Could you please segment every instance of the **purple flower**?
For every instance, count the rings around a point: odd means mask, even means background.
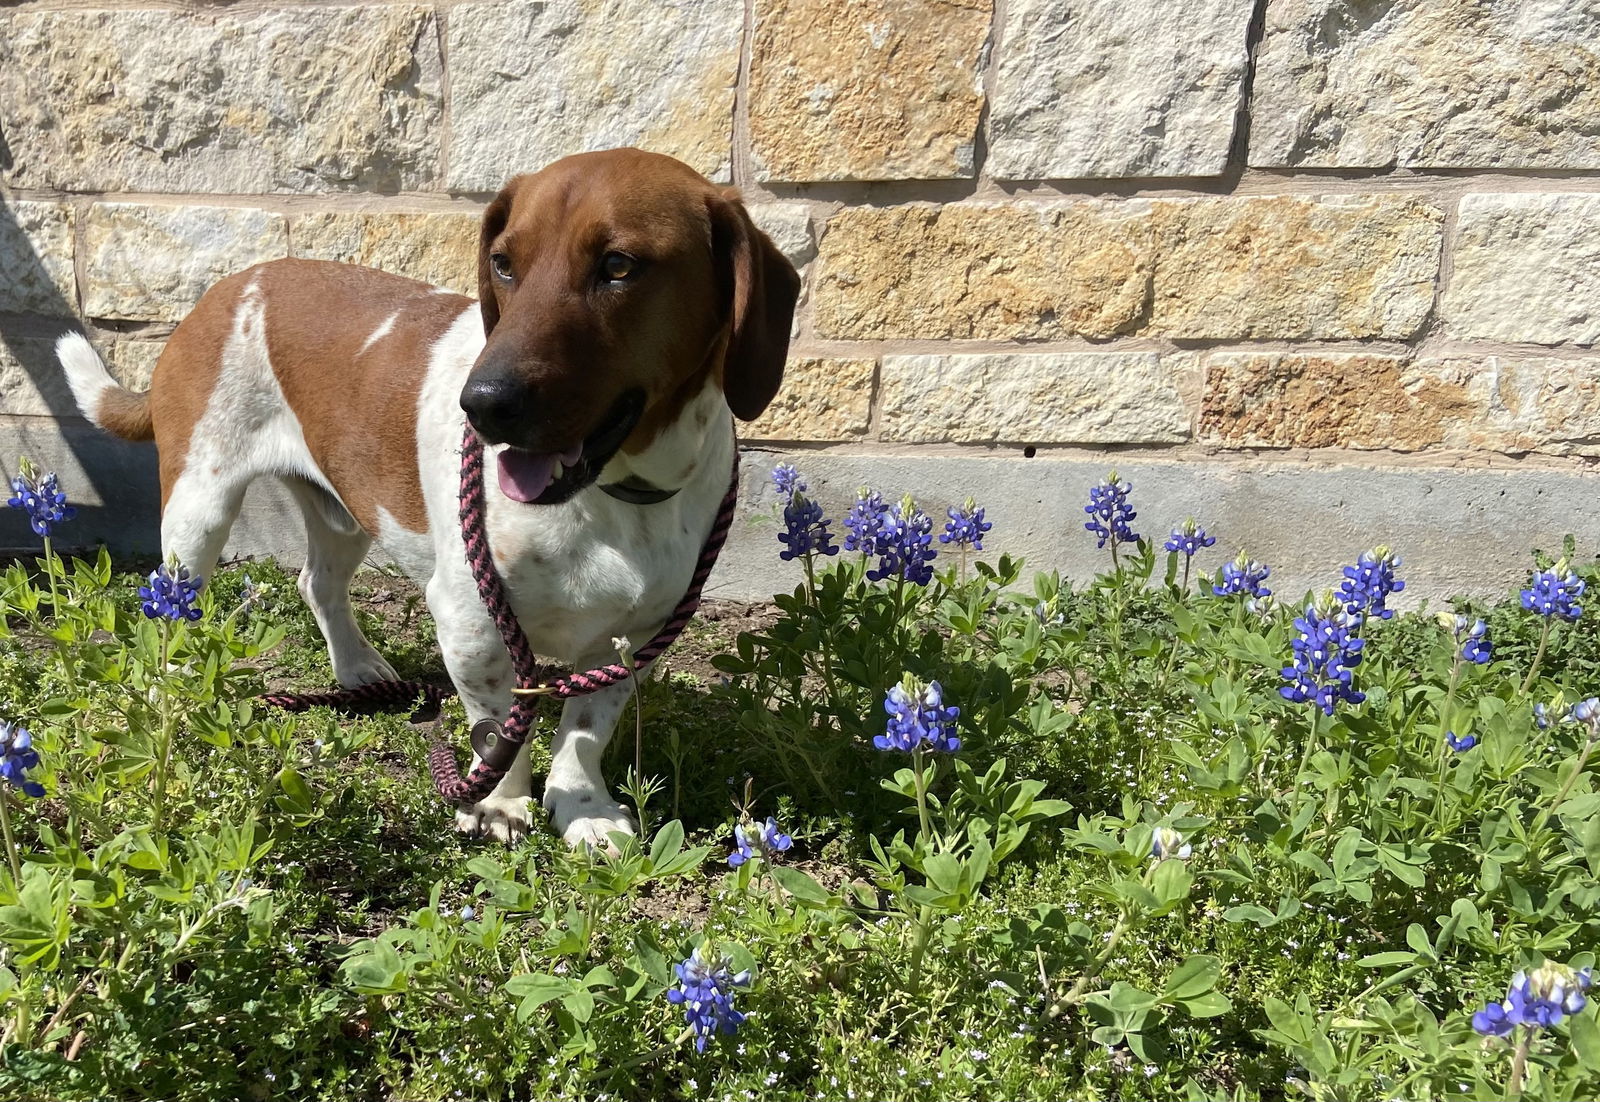
[[[881,495],[863,486],[859,488],[856,502],[851,506],[842,522],[843,527],[847,530],[843,545],[845,551],[858,551],[869,557],[877,553],[878,541],[883,529],[885,508]]]
[[[1180,528],[1175,527],[1163,548],[1170,552],[1178,552],[1191,559],[1199,549],[1213,546],[1217,540],[1211,536],[1191,518]]]
[[[1263,584],[1270,575],[1271,569],[1249,558],[1242,552],[1234,561],[1224,565],[1211,591],[1217,596],[1234,596],[1243,595],[1258,599],[1271,595],[1272,591]]]
[[[772,482],[778,494],[785,499],[791,499],[794,493],[806,491],[809,487],[799,474],[795,466],[788,464],[779,464],[772,469],[771,476]]]
[[[138,590],[147,618],[162,618],[174,621],[188,620],[195,621],[201,619],[202,611],[196,605],[203,581],[197,577],[192,578],[187,567],[164,563],[149,575],[147,584]]]
[[[1591,985],[1592,973],[1590,968],[1578,970],[1551,962],[1547,962],[1531,974],[1519,971],[1514,975],[1503,1003],[1491,1003],[1472,1016],[1473,1029],[1484,1036],[1507,1037],[1519,1025],[1537,1029],[1547,1029],[1559,1024],[1564,1018],[1581,1012],[1587,1004],[1586,993]]]
[[[48,539],[55,524],[72,519],[78,510],[67,502],[67,496],[58,489],[57,475],[53,472],[38,476],[31,463],[23,461],[21,474],[11,480],[12,495],[6,503],[11,507],[23,510],[28,516],[32,530],[39,535]]]
[[[781,560],[788,561],[803,555],[818,554],[829,556],[838,554],[839,548],[832,544],[832,536],[828,529],[829,521],[824,517],[821,505],[812,501],[796,490],[784,510],[785,530],[778,534],[778,539],[787,549],[778,553]]]
[[[733,973],[731,960],[724,955],[711,962],[698,946],[687,959],[673,967],[679,983],[665,993],[669,1002],[684,1007],[685,1021],[695,1031],[697,1051],[703,1052],[708,1038],[715,1032],[731,1036],[747,1017],[734,1008],[734,989],[750,985],[749,971]]]
[[[1403,561],[1388,548],[1380,546],[1360,555],[1356,566],[1346,566],[1343,571],[1345,578],[1339,590],[1339,598],[1349,614],[1363,617],[1370,616],[1386,620],[1394,616],[1394,611],[1386,607],[1386,600],[1391,593],[1402,591],[1405,587],[1404,581],[1398,579],[1395,572]]]
[[[1338,702],[1360,704],[1366,696],[1351,686],[1352,668],[1360,663],[1365,640],[1353,636],[1360,621],[1341,609],[1329,593],[1321,601],[1307,605],[1303,616],[1295,619],[1294,626],[1299,634],[1291,643],[1293,657],[1291,665],[1283,668],[1280,675],[1291,684],[1279,688],[1282,697],[1294,702],[1311,701],[1327,715],[1332,716]]]
[[[1486,664],[1492,659],[1492,643],[1487,637],[1487,624],[1481,619],[1470,621],[1465,616],[1457,615],[1454,624],[1454,636],[1462,659],[1475,664]]]
[[[992,524],[984,520],[984,508],[975,506],[975,500],[969,496],[961,507],[950,507],[946,512],[949,519],[938,541],[945,544],[953,543],[961,547],[970,546],[977,550],[983,550],[982,537],[992,528]]]
[[[1450,750],[1458,754],[1468,751],[1475,747],[1479,741],[1478,737],[1472,734],[1458,736],[1452,731],[1447,731],[1445,741]]]
[[[1122,481],[1115,470],[1109,473],[1107,481],[1090,488],[1090,503],[1083,509],[1092,519],[1084,525],[1086,529],[1098,537],[1097,548],[1104,548],[1109,540],[1113,545],[1136,542],[1140,536],[1130,527],[1137,514],[1128,504],[1127,498],[1132,487],[1131,483]]]
[[[933,579],[932,562],[938,554],[932,546],[932,520],[916,506],[912,498],[908,495],[897,505],[880,513],[881,526],[875,540],[879,563],[875,569],[867,571],[866,578],[876,581],[898,576],[911,584],[925,585]]]
[[[1575,621],[1581,616],[1581,606],[1574,602],[1584,593],[1585,583],[1569,570],[1567,562],[1563,558],[1549,570],[1533,573],[1529,588],[1521,590],[1521,601],[1524,608],[1547,618]]]
[[[888,717],[885,733],[874,737],[874,745],[879,749],[909,752],[925,746],[938,751],[955,752],[961,748],[960,739],[953,733],[954,725],[960,714],[959,707],[944,705],[940,683],[933,681],[924,686],[908,673],[900,684],[893,686],[886,695],[884,707]]]
[[[0,780],[22,791],[24,795],[35,798],[43,796],[45,792],[43,785],[27,778],[27,772],[40,764],[40,756],[32,746],[31,734],[23,727],[8,721],[0,721]]]
[[[728,864],[735,868],[756,857],[770,861],[770,854],[788,851],[792,845],[792,837],[780,831],[774,817],[769,817],[752,842],[746,831],[746,824],[741,823],[735,826],[736,851],[728,857]]]

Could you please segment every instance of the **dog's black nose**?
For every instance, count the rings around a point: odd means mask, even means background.
[[[502,377],[489,377],[481,379],[469,379],[461,393],[460,404],[473,428],[490,444],[508,442],[525,432],[529,426],[528,409],[529,394],[526,386]]]

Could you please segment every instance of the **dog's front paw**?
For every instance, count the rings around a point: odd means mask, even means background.
[[[378,682],[399,680],[398,674],[386,659],[370,646],[349,655],[334,656],[333,661],[335,679],[342,687],[351,688]]]
[[[612,831],[634,836],[635,830],[628,809],[619,804],[594,798],[563,800],[552,809],[553,825],[572,849],[593,848],[615,855],[617,850],[610,837]]]
[[[510,845],[528,835],[532,822],[532,801],[528,796],[505,797],[491,794],[470,807],[456,810],[456,826],[459,831],[478,836],[486,836]]]

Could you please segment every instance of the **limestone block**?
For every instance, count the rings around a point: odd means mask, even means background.
[[[434,183],[438,171],[442,116],[441,69],[434,15],[427,6],[371,5],[356,7],[297,7],[251,11],[103,10],[19,11],[0,17],[0,122],[15,161],[5,178],[12,186],[74,190],[236,193],[357,189],[387,191],[419,189]]]
[[[75,316],[77,303],[73,261],[74,209],[65,203],[0,199],[0,312],[30,313],[62,318]]]
[[[1407,338],[1418,330],[1431,310],[1441,253],[1443,212],[1418,196],[1389,194],[1356,196],[1228,198],[1164,201],[1154,205],[1158,245],[1151,329],[1168,336],[1195,339],[1274,338],[1278,339]]]
[[[251,208],[192,206],[162,206],[132,203],[96,203],[91,209],[86,223],[85,313],[92,318],[177,322],[183,318],[207,288],[219,280],[259,262],[288,255],[285,217]]]
[[[1266,27],[1253,86],[1250,164],[1265,167],[1402,167],[1597,168],[1600,158],[1600,5],[1568,0],[1275,0],[1267,6]]]
[[[1504,194],[1468,195],[1461,200],[1451,282],[1440,303],[1447,333],[1460,338],[1548,344],[1568,343],[1591,345],[1600,339],[1600,194]]]
[[[448,186],[460,190],[493,191],[515,173],[533,171],[568,154],[631,145],[676,157],[714,180],[730,178],[732,115],[743,19],[743,0],[503,0],[493,3],[467,3],[450,8],[447,33],[451,72],[451,129]]]
[[[810,225],[810,210],[804,202],[771,202],[752,204],[747,208],[756,226],[766,233],[781,252],[798,268],[809,262],[816,254],[816,241]]]
[[[868,431],[875,361],[871,359],[846,359],[814,356],[791,358],[786,365],[784,382],[775,400],[757,421],[738,427],[741,439],[757,440],[834,442],[861,438]]]
[[[1181,442],[1189,437],[1188,415],[1169,370],[1155,353],[1129,352],[1086,353],[886,356],[882,367],[882,438],[903,442],[1092,444]]]
[[[1144,200],[1062,203],[987,203],[917,204],[885,208],[847,208],[829,220],[820,247],[815,298],[816,328],[823,337],[850,339],[1043,339],[1075,335],[1104,339],[1135,330],[1148,309],[1148,287],[1154,262],[1151,205]]]
[[[757,0],[750,72],[750,138],[758,179],[796,181],[930,179],[973,176],[974,145],[983,104],[980,77],[990,31],[993,0]]]
[[[477,294],[477,258],[480,218],[476,213],[464,212],[396,212],[320,213],[295,216],[291,229],[291,243],[294,256],[366,265],[473,296]]]
[[[1247,31],[1253,5],[1247,0],[1163,0],[1159,3],[1131,4],[1121,0],[1013,0],[1008,6],[989,123],[988,173],[1004,179],[1111,177],[1172,177],[1220,174],[1226,164],[1248,65]]]

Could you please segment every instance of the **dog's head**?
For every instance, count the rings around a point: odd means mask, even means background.
[[[487,340],[460,396],[469,421],[486,443],[510,445],[501,458],[500,485],[511,498],[543,504],[560,503],[592,482],[617,449],[641,450],[707,382],[719,381],[732,413],[747,421],[760,415],[779,388],[800,281],[792,265],[752,223],[739,199],[670,157],[626,149],[572,156],[508,183],[484,214],[479,253],[480,302]]]

